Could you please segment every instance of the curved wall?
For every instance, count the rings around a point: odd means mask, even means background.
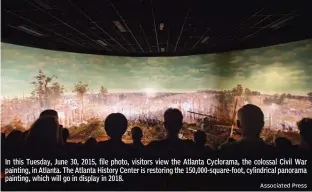
[[[1,100],[16,98],[28,98],[35,87],[30,83],[37,80],[33,77],[37,75],[40,68],[47,77],[55,75],[58,79],[53,79],[52,83],[57,82],[65,88],[65,95],[72,95],[75,84],[80,81],[89,85],[87,94],[91,95],[99,92],[101,86],[106,87],[109,93],[123,93],[146,92],[148,97],[154,96],[159,92],[170,92],[181,93],[179,99],[173,99],[166,105],[180,99],[175,104],[187,101],[193,110],[209,113],[212,107],[219,104],[214,97],[205,95],[197,95],[193,92],[207,90],[220,90],[231,89],[239,83],[244,88],[262,93],[260,98],[247,100],[259,105],[266,111],[273,108],[267,109],[263,101],[267,97],[271,97],[270,94],[286,94],[305,96],[300,99],[289,97],[278,107],[282,115],[284,110],[291,111],[287,117],[281,119],[280,122],[289,120],[293,123],[304,116],[312,116],[311,105],[307,94],[312,91],[312,39],[298,42],[250,50],[230,52],[221,54],[211,54],[177,57],[153,57],[145,58],[104,56],[59,52],[25,47],[2,43],[1,88]],[[205,98],[210,97],[210,103],[200,103],[200,98]],[[242,98],[243,103],[248,102]],[[207,105],[211,107],[201,107]]]

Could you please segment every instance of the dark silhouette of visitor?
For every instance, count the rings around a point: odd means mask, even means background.
[[[218,147],[218,150],[221,150],[227,147],[237,141],[233,138],[231,137],[230,136],[227,140]]]
[[[260,138],[260,134],[264,126],[264,115],[262,111],[257,105],[247,104],[238,110],[237,117],[237,127],[241,130],[242,134],[242,140],[238,142],[235,142],[223,148],[223,152],[230,153],[239,156],[258,156],[265,155],[269,156],[274,153],[274,149],[272,146],[268,145]]]
[[[274,142],[274,145],[277,150],[278,150],[281,155],[292,154],[295,152],[295,147],[290,140],[284,137],[277,137]]]
[[[85,146],[87,146],[87,148],[92,148],[96,147],[97,143],[97,140],[95,138],[91,137],[85,142]]]
[[[133,127],[131,130],[131,134],[133,142],[132,143],[130,146],[132,147],[132,152],[133,156],[137,157],[141,156],[141,157],[145,155],[146,154],[146,150],[145,146],[142,142],[143,134],[142,129],[139,127]]]
[[[1,135],[1,141],[2,151],[3,153],[2,154],[6,152],[5,149],[6,151],[8,147],[5,145],[5,141],[6,137],[5,133],[2,132]]]
[[[311,151],[312,145],[312,118],[304,118],[298,122],[297,125],[300,132],[301,140],[300,147],[304,149],[309,149],[307,150]]]
[[[97,156],[98,151],[97,149],[97,145],[98,143],[96,139],[92,137],[88,138],[90,139],[87,139],[85,143],[80,147],[82,147],[81,149],[83,150],[80,150],[80,154],[77,155],[84,156]]]
[[[292,142],[288,139],[284,137],[277,137],[274,142],[275,147],[278,149],[283,150],[287,150],[291,149],[293,145],[292,146]]]
[[[119,113],[113,113],[109,115],[108,115],[104,123],[106,133],[107,133],[111,140],[111,141],[116,142],[122,142],[122,137],[126,130],[128,125],[128,122],[126,118],[123,114]]]
[[[193,155],[197,154],[192,140],[183,140],[179,138],[179,133],[183,126],[183,115],[179,109],[169,108],[164,113],[164,126],[167,134],[165,140],[155,141],[151,142],[148,146],[149,153],[151,154],[151,158],[155,159],[162,158],[166,159],[173,158],[180,158],[189,157]],[[156,181],[152,184],[157,190],[159,186],[165,186],[165,190],[179,189],[190,190],[189,186],[194,187],[187,182],[182,182],[189,179],[184,175],[182,175],[177,177],[163,176],[160,178],[156,177],[151,179]]]
[[[8,135],[5,140],[7,144],[11,146],[16,144],[20,139],[20,136],[21,138],[23,132],[22,132],[18,130],[14,130],[12,131],[8,134]]]
[[[69,132],[70,131],[66,128],[62,128],[62,135],[63,143],[67,143],[67,141],[70,135]]]
[[[256,141],[260,139],[260,134],[264,125],[264,115],[261,109],[257,106],[250,104],[244,106],[238,110],[238,116],[237,125],[241,130],[243,135],[243,139],[247,140]]]
[[[25,143],[28,136],[29,130],[27,130],[23,132],[21,137],[20,140],[21,142]]]
[[[142,131],[140,127],[134,127],[131,129],[131,133],[133,142],[133,146],[138,147],[144,147],[143,143],[142,142],[143,135]]]
[[[206,156],[213,151],[210,146],[206,145],[207,140],[207,136],[205,132],[201,130],[199,130],[195,133],[194,134],[194,139],[195,147],[194,145],[197,155],[205,157]]]
[[[197,148],[198,147],[205,147],[207,141],[206,134],[206,133],[200,130],[195,133],[194,134],[194,142]]]
[[[171,109],[167,109],[164,114],[164,126],[166,130],[167,134],[167,140],[172,141],[176,141],[180,140],[178,135],[183,125],[183,116],[181,112],[177,109],[169,108]]]
[[[107,155],[123,155],[126,153],[129,153],[129,151],[127,152],[127,145],[122,141],[122,137],[124,134],[128,126],[128,121],[126,117],[123,114],[119,113],[112,113],[106,117],[104,124],[104,128],[107,134],[110,138],[109,140],[101,142],[98,143],[100,148],[103,148],[103,152],[104,150]]]
[[[183,116],[180,110],[174,108],[170,108],[165,111],[164,116],[164,126],[166,130],[167,136],[166,134],[166,139],[159,141],[154,141],[149,144],[148,147],[150,150],[154,155],[175,156],[181,156],[179,155],[185,156],[192,152],[195,152],[190,148],[193,147],[193,142],[190,140],[184,140],[180,139],[178,135],[183,125]]]
[[[57,118],[58,121],[58,112],[54,110],[50,109],[48,109],[43,111],[40,113],[40,114],[39,118],[49,116],[53,116]]]
[[[46,116],[40,118],[36,120],[29,130],[28,136],[26,142],[27,146],[31,148],[40,148],[42,149],[50,147],[55,147],[61,143],[62,143],[59,132],[60,130],[59,125],[57,119],[53,116]]]
[[[6,154],[10,154],[13,155],[19,153],[19,150],[23,143],[22,143],[20,139],[22,136],[23,132],[22,132],[18,130],[14,130],[10,132],[6,138],[3,143],[4,148],[3,150]]]
[[[39,118],[46,117],[55,117],[58,122],[59,118],[58,113],[56,110],[51,109],[47,109],[47,110],[42,111],[40,114]],[[62,133],[63,125],[59,125],[58,128],[59,126],[59,132],[58,130],[59,136],[59,138],[63,138]],[[61,142],[63,142],[63,139],[61,139]]]
[[[1,133],[1,141],[4,141],[6,137],[5,133]]]

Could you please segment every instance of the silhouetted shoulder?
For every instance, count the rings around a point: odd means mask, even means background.
[[[98,145],[101,147],[106,147],[115,146],[113,145],[123,147],[127,147],[127,144],[126,144],[122,142],[115,142],[111,140],[106,140],[108,141],[104,141],[98,142]]]
[[[244,140],[227,144],[223,146],[220,150],[220,153],[223,155],[244,156],[272,156],[277,155],[277,150],[272,146],[267,144],[260,139],[256,141],[254,141]]]
[[[99,146],[97,147],[103,151],[101,152],[108,153],[115,153],[113,154],[120,152],[126,152],[126,151],[131,149],[131,146],[126,144],[122,142],[115,142],[111,140],[107,140],[107,141],[98,142],[97,146]]]
[[[220,145],[218,150],[221,151],[229,151],[233,148],[235,148],[239,145],[237,141],[234,141],[230,143],[228,142],[224,143],[221,145]]]
[[[153,141],[149,143],[146,147],[149,148],[153,148],[164,145],[166,143],[162,140],[156,140],[158,141]]]
[[[194,146],[192,141],[190,140],[182,140],[178,139],[180,140],[173,140],[175,141],[169,140],[155,141],[150,143],[148,146],[148,148],[149,152],[155,155],[175,156],[187,156],[191,155],[194,151]]]
[[[151,147],[166,146],[168,147],[173,146],[179,146],[183,147],[183,146],[187,147],[191,147],[194,146],[194,142],[193,144],[192,140],[178,140],[174,141],[166,140],[160,140],[158,141],[153,141],[150,143],[149,143],[147,147]]]

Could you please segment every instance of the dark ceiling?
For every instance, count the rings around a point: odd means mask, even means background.
[[[85,53],[113,55],[145,56],[172,55],[182,55],[217,52],[259,47],[312,38],[312,29],[311,25],[312,13],[309,5],[303,3],[309,1],[247,1],[230,1],[221,0],[217,1],[199,0],[113,0],[2,0],[2,42],[17,44],[48,49]]]

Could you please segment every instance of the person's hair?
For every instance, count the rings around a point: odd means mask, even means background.
[[[258,106],[250,104],[245,105],[239,109],[237,114],[238,118],[238,125],[241,129],[243,134],[243,136],[250,136],[255,137],[253,136],[259,137],[260,134],[264,125],[264,115],[262,111]]]
[[[39,117],[42,118],[42,117],[53,116],[57,118],[58,120],[58,112],[52,109],[48,109],[46,110],[45,110],[41,112]]]
[[[31,145],[38,145],[38,147],[45,146],[51,146],[55,145],[60,144],[62,143],[59,131],[60,131],[58,122],[56,118],[52,116],[47,116],[39,118],[35,121],[29,130],[28,136],[26,142]]]
[[[123,114],[119,113],[110,113],[112,114],[108,115],[104,122],[105,130],[108,136],[113,139],[121,139],[122,136],[125,132],[128,126],[128,122],[126,117]]]
[[[304,141],[308,143],[310,146],[311,148],[312,140],[312,118],[304,118],[298,122],[297,123],[298,128],[300,132],[300,134]]]
[[[206,133],[202,131],[198,130],[200,131],[198,131],[195,133],[194,134],[194,141],[196,144],[205,145],[206,141],[207,141],[206,137]]]
[[[178,134],[183,125],[183,116],[180,110],[174,108],[170,108],[166,110],[164,114],[164,124],[167,131],[171,134]]]

